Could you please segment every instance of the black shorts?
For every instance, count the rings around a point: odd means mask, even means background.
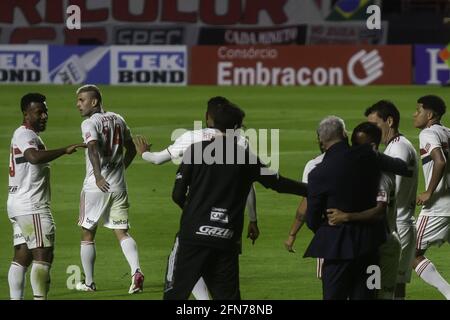
[[[168,263],[166,273],[164,295],[163,300],[187,300],[194,286],[201,276],[203,278],[211,295],[213,300],[240,300],[239,281],[239,263],[238,259],[239,253],[238,249],[228,250],[224,250],[212,247],[197,245],[186,244],[176,238],[174,247],[171,254],[168,259]]]

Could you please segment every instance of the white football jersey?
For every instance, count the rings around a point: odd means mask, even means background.
[[[306,163],[303,173],[302,182],[304,183],[308,183],[308,176],[311,171],[319,164],[322,162],[325,154],[323,152],[322,154],[311,160]]]
[[[201,141],[205,141],[210,140],[216,136],[222,134],[220,130],[212,128],[203,128],[203,129],[187,131],[175,140],[173,144],[167,147],[167,151],[168,151],[172,159],[176,159],[181,158],[190,145]],[[238,135],[238,144],[246,148],[248,144],[244,136]]]
[[[124,173],[125,169],[123,161],[124,160],[123,145],[124,141],[131,140],[131,133],[124,119],[119,115],[112,112],[105,112],[103,113],[95,113],[89,118],[83,121],[81,125],[82,136],[86,144],[91,141],[96,140],[98,144],[101,169],[101,174],[110,185],[109,192],[122,192],[127,190]],[[88,155],[88,151],[86,148],[86,177],[84,181],[83,190],[86,192],[101,192],[101,190],[97,187],[91,162]]]
[[[414,220],[416,202],[416,198],[418,182],[418,157],[415,149],[409,140],[402,135],[399,135],[391,140],[388,144],[384,152],[387,155],[395,158],[399,158],[407,163],[408,167],[413,173],[412,177],[405,177],[397,175],[395,177],[395,184],[396,188],[395,192],[397,211],[397,223],[404,224],[411,224]]]
[[[430,127],[423,129],[420,133],[419,137],[420,145],[420,151],[424,175],[426,190],[428,187],[431,179],[434,163],[431,157],[431,152],[436,148],[441,148],[443,155],[447,161],[447,164],[442,178],[432,196],[428,204],[422,207],[421,215],[436,216],[450,216],[450,166],[448,162],[450,135],[450,129],[438,124],[435,124]]]
[[[20,126],[15,131],[11,141],[10,152],[9,177],[9,192],[7,204],[9,218],[24,215],[46,213],[50,212],[50,166],[48,163],[36,164],[32,164],[26,161],[24,154],[27,149],[45,150],[45,145],[36,132],[24,126]]]
[[[381,174],[378,192],[377,197],[377,202],[382,202],[387,204],[387,214],[386,219],[388,224],[389,230],[389,234],[397,230],[396,225],[397,216],[396,197],[396,192],[395,179],[394,175],[390,173],[382,172]]]

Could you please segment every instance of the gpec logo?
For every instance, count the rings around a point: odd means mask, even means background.
[[[66,285],[69,290],[72,290],[76,288],[76,284],[80,282],[81,280],[81,270],[79,266],[77,265],[69,265],[66,270],[66,273],[69,274],[69,277],[67,278]]]
[[[378,50],[375,49],[367,53],[366,50],[361,50],[352,56],[349,61],[347,67],[347,73],[352,83],[361,86],[363,86],[371,83],[383,75],[383,71],[382,71],[384,64]],[[358,63],[362,65],[365,75],[362,77],[357,76],[355,70]]]

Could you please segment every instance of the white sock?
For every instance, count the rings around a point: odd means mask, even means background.
[[[50,264],[46,262],[40,261],[33,261],[30,278],[34,297],[35,300],[46,300],[50,282]]]
[[[135,273],[137,269],[140,269],[139,257],[138,254],[137,245],[133,238],[129,236],[120,241],[120,244],[122,248],[122,250],[130,266],[131,270],[131,276]]]
[[[81,241],[81,245],[80,254],[83,268],[85,276],[85,281],[86,285],[90,285],[94,282],[93,278],[94,274],[94,265],[96,257],[96,255],[95,242],[87,241]]]
[[[439,273],[431,261],[427,259],[422,260],[417,266],[415,270],[419,277],[420,277],[427,283],[433,286],[439,290],[443,294],[447,300],[450,300],[450,286],[447,282]]]
[[[27,268],[23,266],[18,263],[13,261],[10,266],[8,274],[8,280],[10,291],[10,300],[24,300],[24,288],[26,280],[25,276],[27,271]]]
[[[209,293],[208,295],[208,290],[203,278],[201,276],[199,279],[192,290],[192,293],[196,300],[210,300]]]

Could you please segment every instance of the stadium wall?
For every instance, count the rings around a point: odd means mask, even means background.
[[[186,46],[69,46],[47,45],[0,45],[0,83],[10,83],[73,84],[90,83],[120,85],[160,85],[169,86],[200,85],[222,85],[226,86],[241,85],[313,86],[368,85],[405,85],[409,84],[434,85],[447,83],[450,79],[449,48],[442,45],[351,46],[341,45],[311,46],[194,46],[190,48]]]

